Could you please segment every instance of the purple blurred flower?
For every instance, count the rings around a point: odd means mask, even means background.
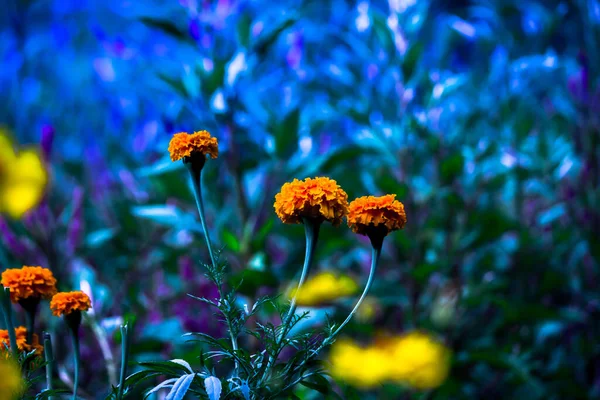
[[[179,270],[179,274],[182,282],[192,282],[196,280],[197,275],[195,271],[193,266],[192,259],[188,256],[183,256],[178,259]]]
[[[24,242],[19,239],[14,233],[10,227],[7,223],[4,218],[0,217],[0,238],[4,244],[6,249],[13,255],[18,259],[22,259],[29,253],[31,249],[28,249]]]
[[[200,38],[200,25],[198,20],[196,19],[190,21],[188,29],[190,35],[194,40],[198,41]]]
[[[84,192],[81,187],[77,187],[73,192],[73,199],[71,203],[72,211],[70,222],[67,228],[67,239],[66,243],[67,253],[72,256],[81,244],[84,230],[83,205]]]
[[[47,162],[50,158],[51,151],[52,149],[52,145],[54,140],[55,130],[53,126],[49,124],[44,124],[41,129],[41,141],[40,145],[42,150],[42,154]]]
[[[299,68],[302,59],[303,45],[303,37],[301,32],[297,31],[289,34],[288,41],[290,46],[286,55],[286,60],[288,65],[293,69]]]

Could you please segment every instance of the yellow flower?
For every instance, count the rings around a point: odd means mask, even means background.
[[[31,298],[42,299],[50,299],[56,292],[56,280],[50,270],[39,266],[24,266],[19,269],[7,269],[2,273],[1,284],[6,288],[10,288],[11,300],[16,303],[22,300]]]
[[[392,377],[396,380],[416,389],[422,390],[435,388],[441,385],[445,380],[449,373],[451,356],[451,352],[448,348],[431,336],[425,333],[419,332],[412,332],[395,339],[390,347],[390,354],[395,360],[392,372]]]
[[[297,294],[297,304],[301,306],[312,306],[333,301],[339,298],[350,296],[356,293],[359,288],[355,281],[350,277],[346,275],[336,275],[330,272],[321,272],[312,277],[305,283]],[[290,293],[291,298],[297,290],[295,290]]]
[[[346,382],[351,385],[363,388],[371,388],[385,382],[393,382],[419,390],[433,389],[441,385],[449,375],[451,352],[448,348],[428,334],[419,332],[412,332],[401,336],[379,340],[368,346],[362,347],[347,339],[340,339],[332,345],[330,356],[330,372],[333,377]]]
[[[36,349],[36,355],[41,355],[43,351],[43,346],[39,343],[39,339],[37,334],[32,334],[32,343],[30,344],[27,343],[27,329],[22,326],[15,328],[16,339],[17,343],[17,347],[19,351],[29,352]],[[7,349],[10,349],[10,342],[8,332],[7,330],[0,330],[0,354]]]
[[[25,384],[22,377],[20,368],[16,361],[10,358],[4,358],[0,357],[0,380],[0,400],[15,400],[21,397],[25,389]]]
[[[50,305],[53,315],[58,316],[70,314],[77,311],[86,311],[91,308],[91,301],[87,294],[81,291],[73,291],[71,292],[60,292],[53,296]]]
[[[403,204],[395,199],[395,195],[385,195],[380,197],[368,196],[364,196],[356,199],[350,203],[348,214],[348,226],[356,233],[366,235],[373,229],[381,230],[386,235],[391,232],[403,228],[407,221],[406,215]]]
[[[366,389],[375,387],[383,383],[388,379],[390,366],[390,358],[382,349],[371,347],[364,348],[347,339],[340,339],[333,344],[331,349],[330,358],[331,367],[330,372],[335,379],[341,380],[351,385]]]
[[[316,178],[307,178],[302,181],[295,179],[290,183],[286,183],[282,186],[281,190],[275,197],[274,207],[277,215],[284,223],[293,224],[301,223],[303,217],[308,218],[312,218],[322,221],[326,220],[331,222],[335,226],[339,225],[348,211],[347,193],[338,185],[336,181],[326,177],[318,177]]]
[[[177,161],[190,156],[194,153],[200,153],[204,155],[210,155],[214,160],[218,155],[218,140],[214,137],[212,137],[208,131],[203,130],[189,134],[185,132],[176,133],[172,138],[169,144],[168,150],[172,161]]]
[[[42,199],[47,182],[47,172],[38,152],[32,149],[25,149],[16,153],[6,130],[0,127],[0,213],[6,213],[14,218],[19,218],[26,212],[36,206]]]

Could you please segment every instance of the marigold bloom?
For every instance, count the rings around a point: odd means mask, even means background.
[[[177,161],[190,156],[194,153],[200,153],[204,155],[210,155],[214,160],[218,155],[218,140],[214,137],[212,137],[208,131],[203,130],[189,134],[185,132],[176,133],[172,138],[169,144],[168,150],[172,161]]]
[[[21,397],[26,387],[22,377],[21,371],[17,362],[11,358],[5,357],[0,357],[0,380],[0,400],[14,400]]]
[[[348,212],[347,193],[338,185],[336,181],[326,177],[318,177],[316,178],[307,178],[302,181],[296,179],[283,185],[280,192],[275,197],[274,207],[278,216],[284,223],[295,224],[302,222],[302,218],[312,218],[329,221],[335,226],[339,225],[344,217]]]
[[[407,221],[406,215],[403,204],[395,199],[395,195],[385,195],[380,197],[370,196],[364,196],[356,199],[350,203],[347,221],[350,228],[356,233],[364,235],[368,235],[372,229],[382,230],[386,235],[391,232],[403,228]]]
[[[19,269],[7,269],[2,273],[1,284],[6,288],[10,289],[11,300],[16,303],[30,298],[37,299],[50,299],[56,292],[56,280],[52,273],[49,269],[38,266],[24,266]]]
[[[346,275],[337,275],[330,272],[322,272],[310,277],[297,294],[297,304],[301,306],[312,306],[333,301],[339,298],[350,296],[354,294],[358,291],[358,285],[352,278]],[[290,294],[290,299],[295,294],[296,290],[293,290]]]
[[[91,308],[91,301],[88,295],[81,291],[73,291],[71,292],[60,292],[54,295],[51,301],[50,305],[53,315],[57,316],[66,315],[66,316],[77,311],[86,311]]]
[[[396,361],[393,365],[391,373],[393,378],[413,388],[422,390],[435,388],[441,385],[445,380],[449,374],[451,355],[451,351],[445,346],[430,335],[422,332],[411,332],[395,340],[391,347],[391,355]]]
[[[16,339],[17,343],[17,347],[19,351],[29,352],[36,349],[36,355],[41,355],[44,347],[40,344],[39,339],[37,334],[32,334],[32,343],[27,343],[27,329],[22,326],[15,328]],[[7,349],[10,349],[10,344],[9,335],[7,330],[0,330],[0,354]]]
[[[0,213],[6,213],[14,218],[20,218],[26,212],[39,204],[44,194],[48,178],[45,166],[40,156],[36,150],[30,149],[24,149],[16,154],[6,129],[0,127]]]

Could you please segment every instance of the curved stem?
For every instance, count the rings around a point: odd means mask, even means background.
[[[372,258],[370,271],[368,279],[364,290],[361,296],[353,309],[342,324],[328,337],[324,341],[321,345],[315,352],[315,354],[319,352],[331,342],[341,331],[350,321],[359,308],[362,303],[366,297],[372,285],[378,264],[381,252],[381,243],[376,243],[376,241],[372,240],[373,247],[372,250]]]
[[[73,395],[72,399],[75,400],[77,399],[77,391],[79,383],[80,356],[79,342],[78,333],[78,328],[70,328],[70,334],[73,348],[74,362],[74,370],[73,391]]]
[[[43,333],[44,351],[46,366],[45,370],[46,372],[46,390],[53,390],[53,378],[54,360],[53,351],[50,334],[46,332]],[[48,399],[51,400],[55,397],[49,395]]]
[[[206,224],[204,208],[202,196],[201,181],[201,171],[194,167],[193,163],[186,164],[190,175],[194,191],[194,195],[197,207],[199,213],[200,219],[209,253],[213,267],[213,268],[217,269],[217,265],[215,257],[213,252],[212,245],[209,235],[207,226]]]
[[[3,311],[5,323],[8,332],[11,351],[13,356],[15,360],[18,360],[18,349],[17,344],[16,335],[12,318],[12,311],[10,299],[10,288],[4,288],[0,299],[0,307]]]
[[[282,328],[281,333],[277,341],[277,350],[275,355],[271,355],[267,364],[267,368],[273,365],[281,350],[281,345],[287,334],[291,328],[289,325],[295,313],[296,309],[297,296],[303,285],[309,273],[313,260],[319,233],[321,223],[307,218],[303,218],[303,222],[305,230],[306,244],[304,265],[303,266],[300,278],[295,292],[291,300],[290,307],[286,315],[282,321]]]
[[[119,400],[123,398],[124,387],[124,383],[126,378],[126,374],[128,361],[129,351],[129,333],[128,335],[129,326],[130,325],[126,324],[121,327],[121,335],[122,339],[121,354],[121,367],[117,398]]]
[[[311,267],[321,224],[309,219],[305,218],[303,219],[305,230],[306,241],[305,260],[297,288],[291,300],[290,307],[286,316],[283,322],[284,327],[288,325],[295,313],[296,309],[297,296],[307,277]],[[282,334],[280,341],[284,338],[285,334]]]
[[[190,162],[184,165],[186,165],[190,174],[191,179],[194,191],[194,195],[196,202],[206,242],[213,267],[216,271],[218,268],[217,263],[213,252],[212,245],[206,223],[203,202],[201,184],[201,174],[202,168],[197,166],[194,162]],[[233,350],[235,353],[238,349],[237,339],[231,329],[229,330]],[[238,367],[238,363],[236,359],[235,364],[236,371]],[[231,327],[231,324],[228,320],[228,326]]]

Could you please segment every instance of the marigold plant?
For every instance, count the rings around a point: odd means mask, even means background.
[[[32,339],[31,343],[28,343],[27,338],[27,329],[23,326],[15,327],[15,331],[17,343],[17,347],[19,351],[28,352],[35,350],[37,355],[41,355],[44,347],[40,344],[39,339],[37,334],[32,334]],[[0,352],[6,349],[10,349],[10,344],[9,335],[7,330],[0,330]]]
[[[186,157],[190,157],[193,153],[197,153],[207,155],[214,159],[218,157],[218,140],[214,137],[212,137],[208,131],[204,130],[189,134],[185,132],[176,133],[171,140],[168,149],[172,161],[177,161]]]
[[[53,296],[50,305],[53,315],[57,316],[68,315],[76,311],[80,311],[81,312],[89,310],[92,306],[91,301],[88,295],[81,291],[72,291],[70,292],[60,292]]]
[[[56,285],[56,280],[52,273],[49,269],[38,266],[23,266],[22,268],[16,269],[7,269],[2,274],[1,282],[3,286],[10,289],[11,299],[14,303],[31,298],[42,299],[50,299],[57,292]]]
[[[291,224],[301,223],[303,218],[312,218],[321,221],[329,221],[335,226],[339,225],[348,212],[348,197],[345,191],[339,186],[335,180],[325,177],[318,177],[301,180],[295,179],[291,182],[285,183],[275,198],[274,207],[277,215],[284,223]]]
[[[364,235],[368,235],[372,229],[380,230],[386,235],[393,231],[401,229],[405,226],[407,219],[403,204],[395,199],[396,194],[388,194],[380,197],[370,196],[359,197],[350,203],[347,220],[350,228],[356,233]]]

